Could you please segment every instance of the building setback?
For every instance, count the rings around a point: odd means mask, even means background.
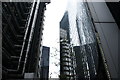
[[[42,52],[40,64],[41,65],[40,74],[40,79],[43,80],[48,80],[49,76],[49,57],[50,51],[50,47],[43,46],[42,48]]]
[[[44,13],[44,12],[46,9],[46,3],[49,3],[47,2],[40,2],[39,0],[35,2],[2,2],[2,79],[15,79],[34,78],[40,78],[40,70],[39,72],[40,67],[39,63],[41,52],[42,54],[41,46],[42,48],[41,40],[42,42],[42,38],[43,32],[42,34],[43,29]]]

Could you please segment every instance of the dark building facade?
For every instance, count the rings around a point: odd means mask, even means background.
[[[2,2],[2,79],[15,79],[34,78],[40,78],[40,74],[39,70],[40,68],[39,61],[41,60],[40,57],[40,56],[42,52],[41,47],[42,47],[41,43],[42,39],[43,32],[42,34],[43,29],[44,13],[44,12],[46,8],[46,3],[49,3],[47,2],[40,2],[39,0],[35,2]]]
[[[68,42],[68,40],[64,39],[62,39],[60,43],[60,78],[61,80],[65,79],[68,80],[75,80],[76,75],[75,68],[76,64],[75,63],[75,56],[72,50],[73,50],[71,46]]]
[[[40,79],[43,80],[48,80],[49,78],[49,60],[50,48],[45,46],[42,47],[42,52],[40,64],[41,65],[40,74]]]
[[[120,52],[119,48],[120,40],[119,42],[120,38],[120,28],[119,30],[120,24],[119,26],[120,19],[120,15],[119,17],[120,12],[119,7],[120,9],[120,2],[95,2],[91,3],[87,3],[89,8],[89,10],[91,14],[92,21],[94,25],[95,30],[96,28],[96,34],[98,35],[96,35],[99,41],[99,45],[102,49],[102,57],[105,57],[103,58],[102,58],[105,66],[107,66],[104,68],[107,68],[109,72],[109,74],[108,72],[109,78],[110,78],[114,80],[114,79],[118,79],[118,78],[120,75],[119,66],[120,68],[119,61],[119,57],[118,57]]]
[[[63,80],[61,79],[71,80],[75,80],[76,75],[75,68],[76,64],[75,61],[75,57],[72,46],[70,43],[69,29],[68,12],[66,12],[60,23],[60,79]]]
[[[116,17],[119,12],[118,6],[119,8],[119,1],[118,3],[114,3],[96,2],[82,2],[77,0],[75,4],[77,5],[73,7],[73,3],[69,3],[69,7],[67,11],[64,15],[60,23],[60,28],[66,30],[68,37],[67,35],[67,40],[70,46],[71,44],[73,49],[72,53],[73,52],[74,52],[76,65],[75,68],[76,77],[74,79],[78,80],[83,79],[94,80],[98,79],[99,80],[106,79],[106,80],[119,78],[118,77],[118,56],[118,39],[120,34],[119,29],[119,22],[118,24],[119,19],[117,18]],[[113,32],[115,33],[111,35],[114,35],[114,40],[113,38],[111,39],[110,37],[110,33]],[[60,54],[61,55],[63,48],[60,43]],[[61,61],[62,57],[60,55],[60,61]],[[115,6],[118,9],[113,9]],[[67,50],[72,50],[69,46],[69,49]],[[60,36],[61,38],[61,34],[64,35],[61,33],[60,32]],[[110,7],[113,5],[114,7]]]

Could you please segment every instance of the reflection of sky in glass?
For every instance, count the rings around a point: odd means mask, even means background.
[[[84,4],[85,3],[80,2],[83,0],[80,1],[80,0],[73,1],[75,0],[70,0],[69,3],[68,11],[69,17],[70,30],[70,34],[71,42],[74,46],[84,45],[89,43],[93,43],[94,41],[94,39],[91,26],[92,26],[92,25],[88,16],[88,11],[87,13],[86,8]],[[80,38],[80,42],[79,40],[78,31],[79,29]],[[77,24],[78,25],[78,29],[77,31]]]
[[[76,1],[72,0],[69,0],[69,1],[68,5],[69,3],[68,7],[68,14],[69,18],[70,32],[70,36],[71,44],[73,44],[75,46],[79,46],[79,42],[77,30],[76,25],[76,15],[77,7],[76,9],[77,5],[76,7]]]
[[[93,43],[94,41],[93,33],[92,29],[92,25],[89,15],[88,17],[89,12],[88,12],[86,7],[85,4],[84,4],[80,2],[80,4],[78,1],[77,9],[78,7],[77,12],[77,17],[78,27],[80,31],[79,31],[81,39],[81,45],[90,44],[88,43]],[[86,9],[85,10],[85,8],[86,8]]]
[[[69,25],[70,29],[70,39],[72,45],[73,43],[73,46],[81,46],[80,55],[82,55],[83,61],[84,69],[83,69],[85,73],[83,74],[87,77],[85,78],[90,78],[90,71],[91,69],[96,76],[96,73],[95,64],[93,56],[96,56],[97,58],[97,50],[95,49],[96,47],[96,45],[92,46],[93,45],[90,45],[95,43],[95,39],[93,31],[92,27],[93,28],[92,22],[90,17],[88,9],[86,5],[86,3],[81,2],[82,0],[81,1],[79,0],[73,1],[75,0],[70,0],[69,2],[68,9],[69,23],[70,27]],[[88,59],[88,55],[90,55],[89,57]],[[92,70],[91,68],[92,65]],[[89,59],[89,63],[88,61]],[[97,63],[96,64],[97,66]]]

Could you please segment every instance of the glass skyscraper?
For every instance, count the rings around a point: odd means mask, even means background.
[[[60,28],[64,29],[67,33],[67,37],[66,39],[68,44],[71,45],[71,48],[68,48],[72,51],[69,53],[71,53],[70,57],[71,57],[76,58],[72,61],[76,64],[74,64],[70,66],[74,67],[75,75],[77,75],[73,77],[75,80],[86,79],[90,80],[99,79],[101,76],[107,79],[106,75],[107,74],[103,71],[99,72],[100,69],[99,66],[103,68],[103,70],[105,70],[105,67],[103,67],[103,64],[100,65],[99,57],[100,58],[99,54],[100,54],[99,48],[96,36],[94,26],[92,20],[91,15],[89,11],[88,4],[86,2],[82,2],[78,0],[76,2],[72,1],[69,1],[68,9],[65,13],[60,23]],[[64,48],[60,47],[60,54],[66,54],[62,52]],[[63,59],[63,56],[60,56],[61,59]],[[104,73],[102,76],[101,73]],[[63,61],[61,60],[60,60],[61,62]],[[63,65],[60,66],[63,67]],[[63,72],[65,71],[60,71]],[[61,37],[61,34],[60,35]],[[61,44],[60,45],[61,47]],[[74,54],[74,57],[73,56]]]

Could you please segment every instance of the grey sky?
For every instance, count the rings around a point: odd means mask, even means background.
[[[50,47],[50,63],[49,74],[53,73],[51,74],[53,75],[49,75],[49,77],[54,78],[58,78],[59,72],[59,68],[60,70],[59,66],[55,66],[59,64],[59,55],[60,55],[58,51],[59,51],[59,23],[61,19],[62,18],[65,11],[66,10],[67,0],[51,0],[51,3],[47,5],[47,10],[45,12],[45,17],[46,15],[44,24],[43,39],[43,45],[46,46]]]

